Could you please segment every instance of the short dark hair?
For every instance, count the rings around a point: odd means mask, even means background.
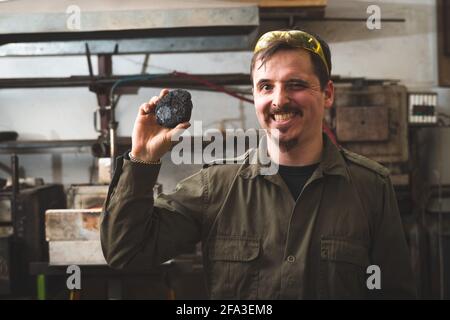
[[[315,74],[318,78],[320,83],[321,89],[324,90],[328,82],[331,78],[331,53],[328,44],[321,38],[317,35],[310,32],[307,32],[314,37],[315,37],[322,47],[323,52],[325,56],[326,61],[329,67],[329,73],[321,58],[316,54],[308,50],[306,50],[309,54],[311,58]],[[257,60],[261,60],[261,68],[276,52],[284,50],[297,50],[302,48],[293,45],[286,41],[281,40],[277,40],[269,44],[268,47],[260,51],[253,55],[251,62],[250,69],[250,73],[252,84],[253,82],[253,72]]]

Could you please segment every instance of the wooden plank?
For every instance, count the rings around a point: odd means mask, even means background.
[[[103,265],[107,264],[103,255],[100,240],[96,241],[49,241],[49,264],[52,265]]]
[[[450,32],[447,28],[450,23],[450,4],[443,1],[444,0],[439,0],[437,3],[438,29],[437,35],[438,49],[438,70],[439,86],[450,87],[450,56],[447,52],[447,50],[450,50]],[[445,43],[447,39],[448,43]]]
[[[101,209],[53,209],[51,210],[47,210],[45,215],[46,237],[46,241],[76,240],[79,241],[95,240],[99,240],[100,238],[99,230],[100,222]]]
[[[381,106],[376,107],[340,107],[336,109],[336,131],[338,140],[343,142],[368,141],[386,141],[389,137],[389,127],[388,108]]]
[[[327,4],[327,0],[230,0],[228,1],[247,3],[252,3],[256,4],[261,8],[269,8],[300,7],[325,7]]]
[[[408,147],[407,101],[407,92],[406,87],[399,85],[371,85],[358,89],[346,86],[336,86],[335,103],[335,108],[359,105],[363,103],[368,106],[379,107],[383,106],[389,109],[389,140],[385,141],[373,141],[369,143],[357,141],[351,142],[341,142],[342,146],[354,152],[365,156],[381,163],[400,162],[405,162],[409,159]]]

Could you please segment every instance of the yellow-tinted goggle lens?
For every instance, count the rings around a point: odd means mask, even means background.
[[[261,36],[255,46],[254,52],[255,54],[264,49],[268,47],[272,42],[277,41],[284,41],[296,47],[302,48],[310,51],[318,55],[321,59],[325,66],[327,70],[328,74],[330,73],[328,64],[324,55],[322,47],[317,39],[311,35],[303,31],[297,30],[293,30],[289,31],[272,31],[268,32]]]

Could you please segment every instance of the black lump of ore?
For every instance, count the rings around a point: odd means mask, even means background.
[[[180,123],[186,122],[190,120],[192,110],[193,106],[190,93],[188,91],[180,89],[171,91],[160,99],[157,103],[155,109],[156,118],[159,125],[170,128],[174,128]]]

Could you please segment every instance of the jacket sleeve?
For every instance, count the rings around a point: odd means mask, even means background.
[[[144,165],[119,157],[113,179],[110,185],[107,198],[104,205],[100,230],[102,249],[107,263],[114,268],[156,266],[192,248],[201,239],[201,231],[202,215],[207,203],[207,192],[203,170],[180,182],[172,194],[158,196],[154,201],[153,194],[153,188],[156,182],[161,165]]]
[[[374,289],[369,291],[372,298],[391,299],[416,299],[416,286],[412,270],[412,266],[409,253],[399,212],[395,193],[389,177],[383,177],[380,206],[377,211],[375,231],[371,251],[371,263],[380,267],[381,283],[381,290]]]

